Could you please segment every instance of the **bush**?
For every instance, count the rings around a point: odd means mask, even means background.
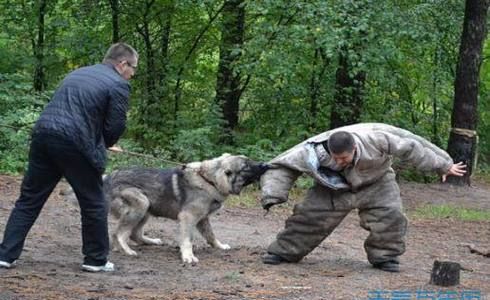
[[[180,130],[177,136],[172,143],[170,148],[174,154],[176,160],[182,162],[187,162],[198,161],[220,155],[221,154],[218,147],[211,141],[214,139],[213,130],[209,127],[201,127],[194,129]]]
[[[31,86],[30,77],[25,74],[12,74],[6,75],[4,74],[0,76],[0,114],[2,117],[0,123],[0,173],[5,173],[16,174],[24,171],[28,157],[28,153],[30,132],[42,109],[49,99],[48,92],[39,94],[32,91]]]

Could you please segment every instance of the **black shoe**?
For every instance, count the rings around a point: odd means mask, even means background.
[[[268,253],[262,257],[262,262],[265,264],[277,265],[285,262],[289,262],[289,261],[278,255],[270,253]]]
[[[390,261],[386,261],[388,262],[377,263],[373,264],[373,267],[379,269],[383,271],[390,272],[400,272],[399,263]]]

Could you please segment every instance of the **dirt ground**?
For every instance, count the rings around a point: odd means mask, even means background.
[[[343,222],[319,247],[299,263],[270,266],[261,263],[260,258],[267,246],[281,229],[292,209],[291,205],[276,208],[265,217],[261,208],[226,207],[210,220],[220,240],[231,245],[233,249],[226,251],[211,249],[200,236],[195,243],[195,254],[201,261],[196,265],[185,265],[180,262],[176,239],[177,226],[172,220],[152,219],[147,230],[149,236],[161,238],[166,241],[164,246],[140,246],[135,248],[140,256],[130,258],[116,251],[110,255],[118,270],[111,274],[93,274],[80,271],[81,254],[80,219],[77,206],[62,199],[56,189],[30,233],[23,254],[14,270],[0,269],[0,300],[21,299],[90,299],[94,300],[119,299],[343,299],[490,299],[490,258],[470,252],[466,244],[472,244],[479,249],[490,252],[490,222],[467,222],[450,219],[432,220],[411,216],[407,241],[407,252],[401,257],[401,273],[389,273],[373,269],[366,260],[363,243],[368,233],[360,228],[357,214],[353,212]],[[401,189],[408,215],[415,208],[426,203],[452,203],[460,206],[490,211],[490,185],[476,182],[472,188],[458,188],[437,184],[401,183]],[[458,262],[463,266],[460,285],[444,288],[429,284],[431,270],[435,260]],[[0,175],[0,230],[2,234],[10,211],[18,195],[20,178]]]

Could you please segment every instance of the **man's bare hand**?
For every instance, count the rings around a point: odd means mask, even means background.
[[[456,164],[453,164],[449,170],[446,174],[442,175],[442,182],[445,182],[448,175],[456,176],[460,177],[464,175],[466,172],[466,165],[463,164],[463,162],[460,162]]]
[[[113,146],[108,148],[109,151],[118,152],[123,152],[123,149],[120,147],[116,145]]]

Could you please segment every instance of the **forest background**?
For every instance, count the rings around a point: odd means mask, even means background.
[[[110,168],[133,165],[162,166],[173,164],[163,160],[186,162],[210,158],[225,152],[247,155],[258,160],[267,160],[307,138],[331,128],[357,122],[383,122],[407,129],[425,137],[445,150],[457,119],[470,113],[464,108],[471,107],[474,114],[463,128],[478,134],[470,137],[476,146],[469,162],[479,174],[488,174],[490,169],[490,45],[486,37],[488,0],[375,1],[365,0],[350,1],[312,0],[305,1],[187,0],[0,0],[0,174],[21,174],[26,166],[30,129],[63,77],[75,68],[100,62],[110,44],[119,40],[133,45],[141,55],[136,77],[133,81],[127,132],[118,144],[127,150],[148,156],[111,155]],[[465,24],[469,24],[471,5],[477,7],[484,35],[479,49],[478,43],[465,45],[480,51],[476,61],[476,85],[457,75],[466,65],[461,58]],[[458,83],[469,83],[475,93],[458,93]],[[428,177],[405,172],[405,176],[416,179],[432,180]]]

